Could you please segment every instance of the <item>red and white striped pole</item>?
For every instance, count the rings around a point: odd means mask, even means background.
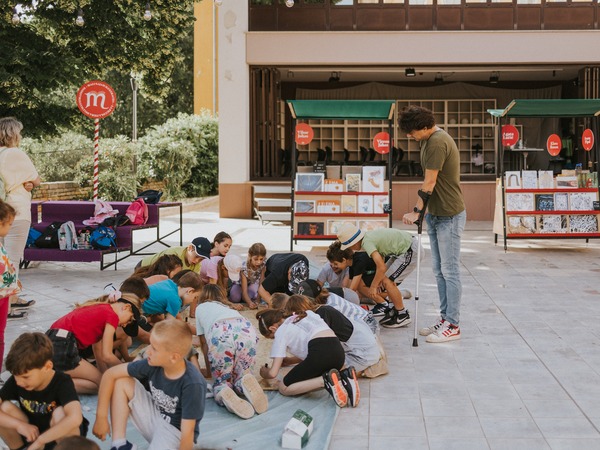
[[[100,120],[95,118],[94,123],[95,126],[94,131],[94,153],[93,176],[93,201],[97,200],[98,196],[99,178],[99,136]]]

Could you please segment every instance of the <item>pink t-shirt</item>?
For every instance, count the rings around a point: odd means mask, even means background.
[[[209,259],[203,260],[200,270],[200,277],[204,283],[209,283],[211,279],[218,280],[218,262],[224,258],[221,256],[214,256]]]
[[[50,328],[53,329],[63,329],[72,332],[77,341],[78,348],[82,349],[98,342],[102,339],[106,324],[109,324],[116,328],[119,324],[119,318],[112,308],[111,304],[95,304],[74,309],[73,311],[55,321]]]

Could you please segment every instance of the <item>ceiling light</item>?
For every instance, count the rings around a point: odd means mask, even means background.
[[[334,82],[339,82],[340,80],[340,73],[338,72],[331,72],[331,75],[328,81],[331,83]]]
[[[444,82],[443,76],[441,72],[437,72],[437,73],[434,79],[434,83],[443,83],[443,80]]]
[[[290,8],[294,6],[294,0],[286,0],[285,3],[288,8]]]
[[[414,68],[406,68],[405,71],[405,76],[408,77],[414,77],[416,76],[416,72]]]
[[[498,84],[499,78],[499,73],[497,72],[492,72],[489,79],[489,83],[492,84]]]
[[[76,17],[75,23],[77,26],[82,27],[83,27],[85,22],[83,16],[83,10],[80,8],[78,12],[77,19]]]

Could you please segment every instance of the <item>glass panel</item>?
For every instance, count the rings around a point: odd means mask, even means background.
[[[354,4],[354,0],[331,0],[332,5],[335,6],[351,6]]]
[[[541,0],[517,0],[517,4],[537,4],[537,5],[541,4]]]
[[[438,5],[459,5],[461,4],[461,0],[438,0]],[[474,1],[479,1],[484,2],[487,0],[471,0]],[[470,0],[466,0],[468,1]]]
[[[412,5],[432,5],[432,1],[434,0],[409,0],[409,4]]]

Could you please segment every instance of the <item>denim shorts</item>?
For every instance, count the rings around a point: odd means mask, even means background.
[[[79,353],[75,336],[70,332],[60,329],[51,329],[46,332],[46,334],[52,342],[54,351],[53,360],[54,368],[63,372],[75,369],[79,365],[81,358]]]

